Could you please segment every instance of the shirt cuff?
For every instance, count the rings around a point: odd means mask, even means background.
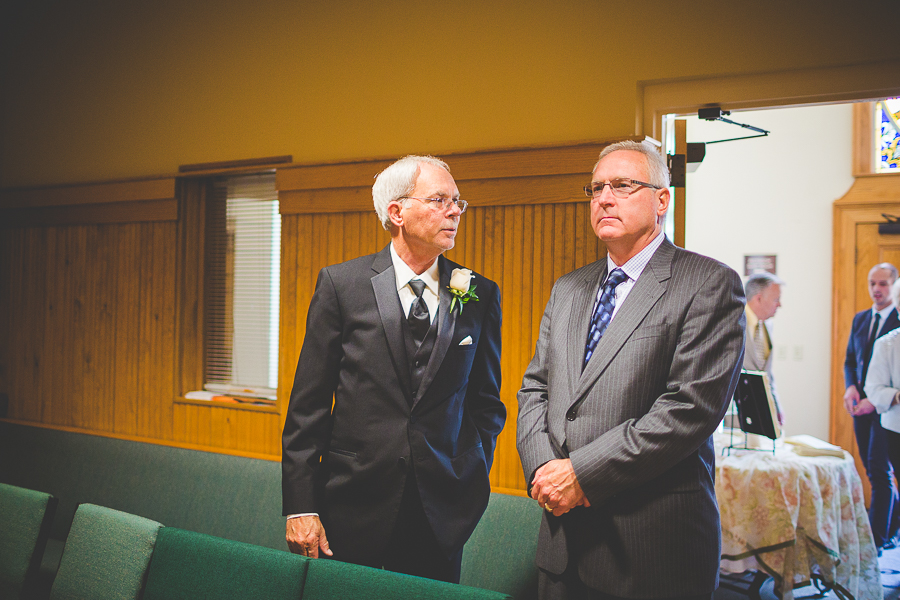
[[[288,520],[299,517],[308,516],[312,516],[319,517],[318,513],[299,513],[295,514],[287,515],[286,519]]]

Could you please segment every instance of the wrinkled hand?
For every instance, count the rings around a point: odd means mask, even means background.
[[[324,528],[318,516],[301,516],[288,519],[286,527],[286,539],[290,552],[318,559],[320,550],[324,555],[332,556],[334,552],[330,550]]]
[[[855,385],[852,385],[847,388],[843,397],[844,405],[846,410],[850,415],[854,415],[858,404],[860,400],[860,395]]]
[[[556,516],[560,516],[578,506],[591,506],[577,479],[571,461],[567,459],[556,459],[546,463],[536,470],[532,483],[531,497],[546,509],[552,509],[552,513]]]
[[[869,414],[875,411],[875,408],[868,399],[861,399],[857,404],[855,410],[852,414],[855,416],[859,416]]]

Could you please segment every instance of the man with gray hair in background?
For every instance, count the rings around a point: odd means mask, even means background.
[[[784,417],[778,397],[772,372],[773,346],[766,324],[767,320],[773,317],[780,306],[781,288],[784,282],[774,274],[767,272],[758,272],[751,275],[745,283],[746,311],[745,349],[743,363],[744,370],[763,371],[767,373],[772,393],[778,412],[778,422],[783,425]]]
[[[315,558],[320,556],[450,582],[459,582],[462,549],[487,506],[490,493],[489,475],[497,436],[505,423],[506,409],[500,398],[501,303],[497,284],[442,257],[454,244],[460,220],[467,207],[445,162],[428,156],[407,156],[378,174],[373,189],[374,209],[392,241],[380,252],[321,269],[312,299],[283,434],[283,511],[287,519],[286,540],[291,551]]]
[[[879,551],[896,546],[895,537],[900,526],[900,510],[892,465],[889,459],[888,438],[873,404],[868,399],[864,388],[876,340],[900,326],[898,311],[891,298],[891,287],[898,277],[897,267],[887,262],[873,265],[868,274],[867,289],[873,303],[871,307],[856,314],[853,320],[845,358],[844,371],[846,390],[844,396],[845,408],[853,418],[855,434],[860,456],[872,489],[869,513],[869,519],[875,544]]]

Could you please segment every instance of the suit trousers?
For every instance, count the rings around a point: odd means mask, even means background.
[[[582,582],[578,575],[576,566],[570,561],[569,566],[560,576],[538,569],[538,600],[626,600],[615,596],[609,595],[589,587]],[[690,596],[672,597],[659,600],[713,600],[713,593]]]
[[[449,559],[439,545],[424,510],[413,471],[409,470],[398,515],[384,559],[383,566],[386,570],[459,584],[461,569],[462,549]]]
[[[854,417],[854,426],[860,457],[871,485],[871,499],[869,511],[869,519],[876,548],[882,548],[886,541],[895,535],[900,525],[900,506],[898,506],[898,491],[894,482],[892,464],[894,457],[889,458],[888,437],[885,430],[880,423],[880,415],[873,413]]]

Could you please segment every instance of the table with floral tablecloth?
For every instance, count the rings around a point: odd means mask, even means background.
[[[801,457],[779,442],[773,455],[772,451],[731,450],[731,456],[716,455],[716,492],[722,519],[722,571],[738,573],[750,570],[764,571],[773,577],[784,598],[793,598],[792,589],[808,584],[814,576],[833,586],[838,597],[881,600],[883,593],[875,548],[864,502],[863,488],[852,457],[846,451],[843,457]]]

